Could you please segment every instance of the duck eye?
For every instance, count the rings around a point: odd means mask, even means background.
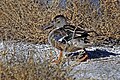
[[[60,21],[57,21],[57,23],[60,23]]]
[[[55,21],[50,21],[53,23]]]

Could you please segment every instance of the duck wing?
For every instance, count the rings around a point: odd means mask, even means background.
[[[89,33],[94,33],[98,35],[95,31],[87,31],[83,29],[79,28],[81,27],[76,27],[72,25],[65,25],[61,28],[63,32],[64,31],[68,36],[64,37],[65,40],[70,41],[72,39],[78,39],[84,41],[85,43],[89,43],[88,37],[92,35]]]
[[[61,29],[67,34],[69,35],[64,38],[65,39],[68,41],[72,39],[83,38],[87,38],[85,37],[89,36],[88,32],[78,27],[76,27],[72,25],[64,25]]]

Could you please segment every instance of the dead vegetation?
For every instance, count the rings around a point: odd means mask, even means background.
[[[112,1],[108,1],[100,0],[98,7],[88,1],[84,0],[83,1],[75,0],[67,0],[66,4],[66,8],[64,8],[60,7],[59,2],[59,0],[52,0],[52,2],[48,4],[48,3],[41,0],[16,0],[3,0],[1,1],[0,2],[1,6],[0,13],[0,18],[1,16],[0,23],[0,39],[5,40],[18,40],[30,42],[35,43],[46,43],[47,41],[47,33],[41,30],[41,26],[47,25],[50,20],[55,16],[59,14],[61,14],[67,17],[68,18],[68,22],[79,27],[81,27],[88,30],[93,30],[97,32],[99,34],[98,39],[105,39],[111,37],[115,39],[120,39],[120,2],[117,0]]]
[[[7,52],[6,55],[3,55],[2,54],[4,53],[2,52],[0,52],[0,56],[1,55],[2,55],[2,57],[2,60],[6,60],[7,61],[0,61],[0,79],[3,80],[72,80],[72,78],[73,77],[69,76],[69,69],[71,69],[66,67],[66,69],[64,65],[64,64],[55,65],[53,66],[54,65],[50,63],[52,63],[51,60],[45,59],[43,61],[42,63],[40,60],[35,61],[32,54],[31,56],[30,54],[30,58],[29,56],[26,60],[20,55],[22,54],[19,54],[19,58],[15,55],[17,54],[14,55],[14,53],[10,59],[10,55],[9,57]],[[36,54],[35,51],[34,54]],[[8,53],[11,54],[13,53]],[[17,59],[15,58],[17,57]]]
[[[61,63],[56,65],[52,63],[52,57],[49,52],[54,50],[52,48],[48,48],[48,50],[38,50],[39,47],[35,45],[31,44],[27,44],[22,42],[13,41],[15,42],[4,41],[2,44],[3,47],[1,47],[1,44],[0,42],[0,80],[72,80],[72,76],[70,75],[69,74],[73,67],[67,66],[65,66],[66,59],[61,61]],[[46,47],[48,46],[43,46]],[[2,48],[4,49],[1,49]]]

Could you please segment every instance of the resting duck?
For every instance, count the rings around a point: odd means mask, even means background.
[[[88,56],[88,54],[86,52],[85,48],[91,45],[92,44],[88,41],[87,37],[90,35],[88,34],[95,31],[86,31],[78,27],[72,26],[74,25],[69,25],[67,22],[66,18],[62,15],[57,15],[53,20],[51,23],[51,25],[49,26],[44,27],[44,30],[46,30],[52,27],[54,27],[54,29],[50,32],[48,37],[48,41],[50,44],[51,45],[56,48],[60,50],[60,53],[58,59],[53,62],[58,63],[60,62],[63,55],[63,51],[65,52],[76,53],[76,52],[80,54],[82,56],[79,59],[80,62],[87,60]],[[74,44],[74,40],[78,40],[80,44],[81,45],[77,46]],[[81,50],[83,50],[82,54],[81,51]]]

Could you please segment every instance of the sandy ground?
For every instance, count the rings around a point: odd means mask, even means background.
[[[113,46],[112,48],[108,47],[91,47],[86,49],[89,56],[89,59],[85,62],[79,63],[75,61],[70,61],[69,65],[65,65],[67,66],[76,65],[70,73],[70,76],[74,76],[72,77],[76,80],[84,79],[99,80],[120,80],[120,46]],[[28,59],[30,55],[34,55],[33,56],[36,61],[40,59],[42,60],[45,56],[48,56],[50,50],[52,51],[54,55],[57,55],[59,51],[58,50],[54,48],[49,45],[32,44],[23,42],[9,41],[5,42],[0,42],[0,52],[6,51],[7,49],[8,54],[6,54],[7,59],[3,58],[2,54],[1,56],[0,54],[0,60],[3,61],[9,60],[12,57],[13,53],[16,57],[16,61],[19,60],[27,60],[27,57]]]

